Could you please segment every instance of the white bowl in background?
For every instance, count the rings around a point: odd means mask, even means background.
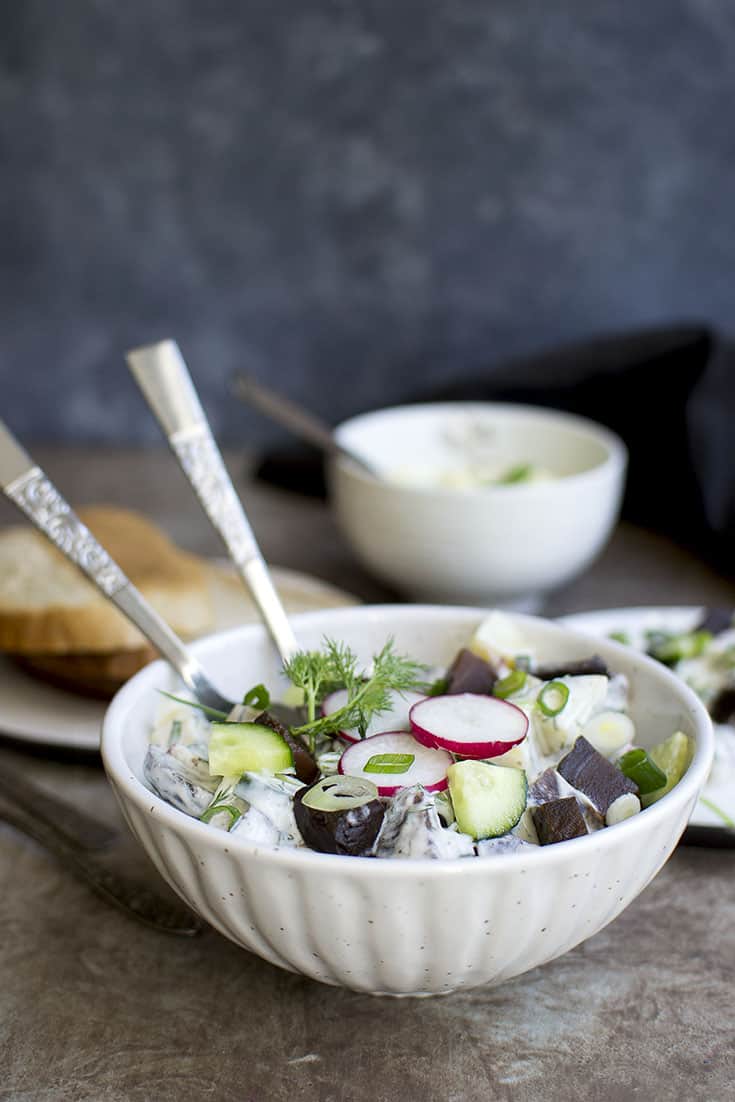
[[[448,437],[479,429],[494,439],[492,445],[507,466],[529,462],[559,476],[546,481],[458,489],[412,485],[373,476],[346,460],[336,457],[329,465],[330,490],[339,525],[364,567],[415,600],[509,605],[563,584],[584,570],[602,550],[619,515],[627,462],[626,446],[614,433],[596,423],[563,412],[513,404],[475,403],[435,403],[385,409],[352,418],[335,428],[337,439],[387,476],[408,467],[449,467],[457,463],[457,448]]]
[[[376,994],[427,995],[503,981],[553,959],[599,931],[635,898],[668,859],[685,827],[713,758],[713,734],[708,714],[694,694],[667,669],[633,650],[538,619],[515,614],[513,618],[543,662],[586,657],[592,648],[631,679],[631,711],[641,745],[653,745],[679,728],[697,740],[693,763],[679,784],[655,805],[619,825],[557,845],[490,857],[453,860],[367,859],[320,854],[306,849],[267,849],[186,816],[156,796],[143,782],[143,761],[159,688],[172,688],[178,681],[164,661],[155,662],[135,676],[114,698],[104,720],[102,751],[105,768],[129,825],[167,882],[194,910],[232,941],[278,966],[330,984]],[[431,665],[447,664],[486,614],[477,609],[394,605],[331,610],[292,617],[297,637],[304,646],[316,647],[325,634],[347,642],[365,662],[393,634],[399,649]],[[262,626],[248,625],[194,644],[194,649],[220,688],[236,700],[254,683],[279,684],[279,663]]]

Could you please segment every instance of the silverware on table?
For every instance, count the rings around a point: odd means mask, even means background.
[[[179,464],[194,490],[207,516],[220,537],[251,595],[282,659],[286,662],[298,649],[298,644],[259,547],[226,468],[178,345],[172,339],[131,350],[126,357],[129,367],[164,433]]]
[[[77,516],[42,470],[25,451],[4,424],[0,420],[0,484],[5,494],[26,516],[139,630],[169,662],[200,703],[207,707],[229,713],[235,704],[220,693],[209,680],[199,662],[161,617],[151,606]]]
[[[81,811],[29,780],[15,767],[4,761],[0,767],[0,819],[30,837],[60,861],[63,866],[86,883],[98,896],[130,916],[154,928],[173,934],[192,936],[200,932],[203,926],[190,910],[182,905],[162,898],[149,888],[110,868],[102,852],[114,852],[111,845],[118,837],[118,832],[85,812]]]
[[[337,456],[348,459],[373,477],[380,478],[379,472],[361,456],[340,442],[329,425],[311,412],[246,374],[238,372],[233,379],[233,392],[240,400],[264,414],[299,438],[312,445],[330,456]]]
[[[89,850],[101,850],[107,848],[118,836],[118,832],[59,798],[46,789],[42,789],[26,778],[20,770],[4,761],[0,764],[0,800],[18,805],[21,810],[33,816],[36,821],[62,834],[67,841]]]

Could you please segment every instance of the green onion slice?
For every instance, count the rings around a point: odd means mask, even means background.
[[[268,690],[261,682],[250,689],[245,695],[243,699],[243,705],[249,706],[261,710],[265,710],[269,707],[271,698]]]
[[[443,695],[446,693],[449,686],[449,680],[445,677],[440,677],[428,686],[427,696],[433,697]]]
[[[702,630],[675,635],[655,632],[647,633],[648,653],[663,663],[670,665],[682,660],[699,657],[703,654],[713,637],[710,632]]]
[[[528,675],[526,670],[521,668],[517,668],[505,677],[497,681],[493,689],[493,695],[498,698],[504,699],[522,690],[527,681]]]
[[[346,775],[337,775],[323,778],[310,787],[302,798],[303,805],[312,809],[327,812],[337,812],[356,808],[378,797],[378,789],[370,780]]]
[[[619,759],[618,766],[623,773],[638,786],[640,794],[644,795],[655,791],[665,785],[667,781],[666,773],[658,767],[643,748],[636,748],[629,751]]]
[[[552,718],[560,714],[565,709],[571,691],[566,683],[555,679],[544,686],[537,699],[537,705],[544,715]]]
[[[372,756],[363,767],[364,772],[387,774],[402,774],[407,772],[415,761],[415,754],[385,753]]]
[[[527,463],[517,465],[508,469],[498,480],[499,484],[514,484],[529,481],[533,475],[533,466]]]
[[[613,641],[615,641],[624,645],[631,645],[631,639],[629,634],[624,631],[614,631],[609,633],[609,638]]]
[[[231,820],[227,830],[231,830],[232,826],[236,823],[241,816],[241,812],[233,805],[223,803],[211,805],[204,811],[200,817],[200,821],[207,823],[217,814],[221,812],[229,813]]]

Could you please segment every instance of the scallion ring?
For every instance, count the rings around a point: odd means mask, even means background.
[[[570,693],[569,686],[560,680],[553,680],[545,685],[539,694],[537,700],[537,705],[543,714],[551,718],[558,716],[564,709],[568,701]]]
[[[643,748],[635,748],[622,755],[617,764],[622,773],[636,784],[642,796],[655,791],[664,786],[667,781],[666,773],[654,762]]]
[[[391,774],[402,774],[408,771],[415,761],[415,755],[400,753],[384,753],[372,756],[363,767],[364,772]]]
[[[493,689],[493,695],[498,698],[505,699],[521,691],[526,684],[528,675],[526,670],[521,668],[516,668],[505,677],[497,681]]]
[[[267,710],[270,704],[270,694],[265,685],[261,683],[254,686],[246,693],[243,699],[243,705],[249,706],[261,710]]]
[[[228,829],[229,831],[241,816],[241,812],[234,806],[229,804],[215,804],[209,806],[200,817],[200,822],[208,823],[217,814],[221,812],[229,814],[231,820]]]

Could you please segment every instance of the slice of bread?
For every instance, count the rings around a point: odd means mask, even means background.
[[[110,699],[123,684],[159,654],[151,647],[103,654],[86,654],[14,656],[13,661],[28,673],[60,688],[72,691],[78,694],[99,699]]]
[[[146,640],[99,591],[40,534],[30,527],[10,527],[0,532],[0,651],[18,656],[118,656],[127,652],[139,668],[152,654]],[[214,611],[205,562],[177,548],[153,523],[135,512],[108,506],[80,508],[79,515],[133,583],[176,632],[187,639],[213,630]],[[103,678],[110,663],[100,668]]]

